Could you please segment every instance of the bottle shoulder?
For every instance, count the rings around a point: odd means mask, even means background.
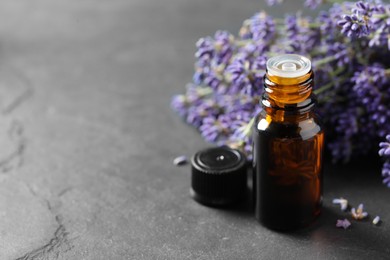
[[[253,129],[255,134],[265,134],[277,138],[297,138],[305,140],[309,139],[319,134],[323,133],[322,123],[320,119],[317,114],[311,113],[304,118],[297,116],[296,120],[290,117],[289,120],[275,120],[273,119],[263,111],[255,117]]]

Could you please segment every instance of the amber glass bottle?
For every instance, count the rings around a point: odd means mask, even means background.
[[[267,62],[267,71],[264,77],[264,93],[262,99],[262,112],[256,116],[253,131],[254,144],[253,151],[253,167],[255,216],[262,224],[271,229],[284,230],[293,229],[305,226],[313,222],[320,213],[322,201],[322,156],[324,137],[322,126],[317,116],[313,110],[316,102],[312,93],[313,81],[313,74],[310,60],[300,55],[286,54],[271,58]]]

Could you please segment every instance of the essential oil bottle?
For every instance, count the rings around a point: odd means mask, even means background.
[[[272,229],[281,230],[295,229],[306,226],[313,222],[321,212],[322,196],[322,158],[324,139],[324,133],[320,122],[314,111],[316,101],[312,91],[314,77],[310,60],[302,56],[293,54],[284,54],[272,58],[267,61],[267,69],[264,79],[264,93],[261,101],[263,110],[255,118],[253,133],[254,144],[253,151],[253,178],[255,213],[256,218],[265,226]]]

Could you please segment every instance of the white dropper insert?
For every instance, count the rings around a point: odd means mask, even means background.
[[[287,62],[287,63],[282,64],[282,70],[287,71],[296,71],[297,68],[295,64],[291,62]]]
[[[270,58],[267,62],[267,72],[269,75],[273,75],[281,77],[289,78],[293,78],[300,77],[308,73],[311,69],[311,63],[309,59],[303,56],[295,54],[284,54],[280,55]]]

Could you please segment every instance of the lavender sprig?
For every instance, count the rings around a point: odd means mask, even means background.
[[[347,36],[348,37],[356,37],[360,38],[364,36],[368,36],[370,32],[367,22],[361,15],[357,14],[354,14],[350,15],[344,15],[343,17],[338,23],[339,26],[343,26],[341,32]]]
[[[379,145],[380,149],[379,152],[379,156],[383,157],[385,161],[385,162],[382,169],[383,183],[390,187],[390,135],[389,133],[386,137],[386,141],[384,142],[380,142]]]

